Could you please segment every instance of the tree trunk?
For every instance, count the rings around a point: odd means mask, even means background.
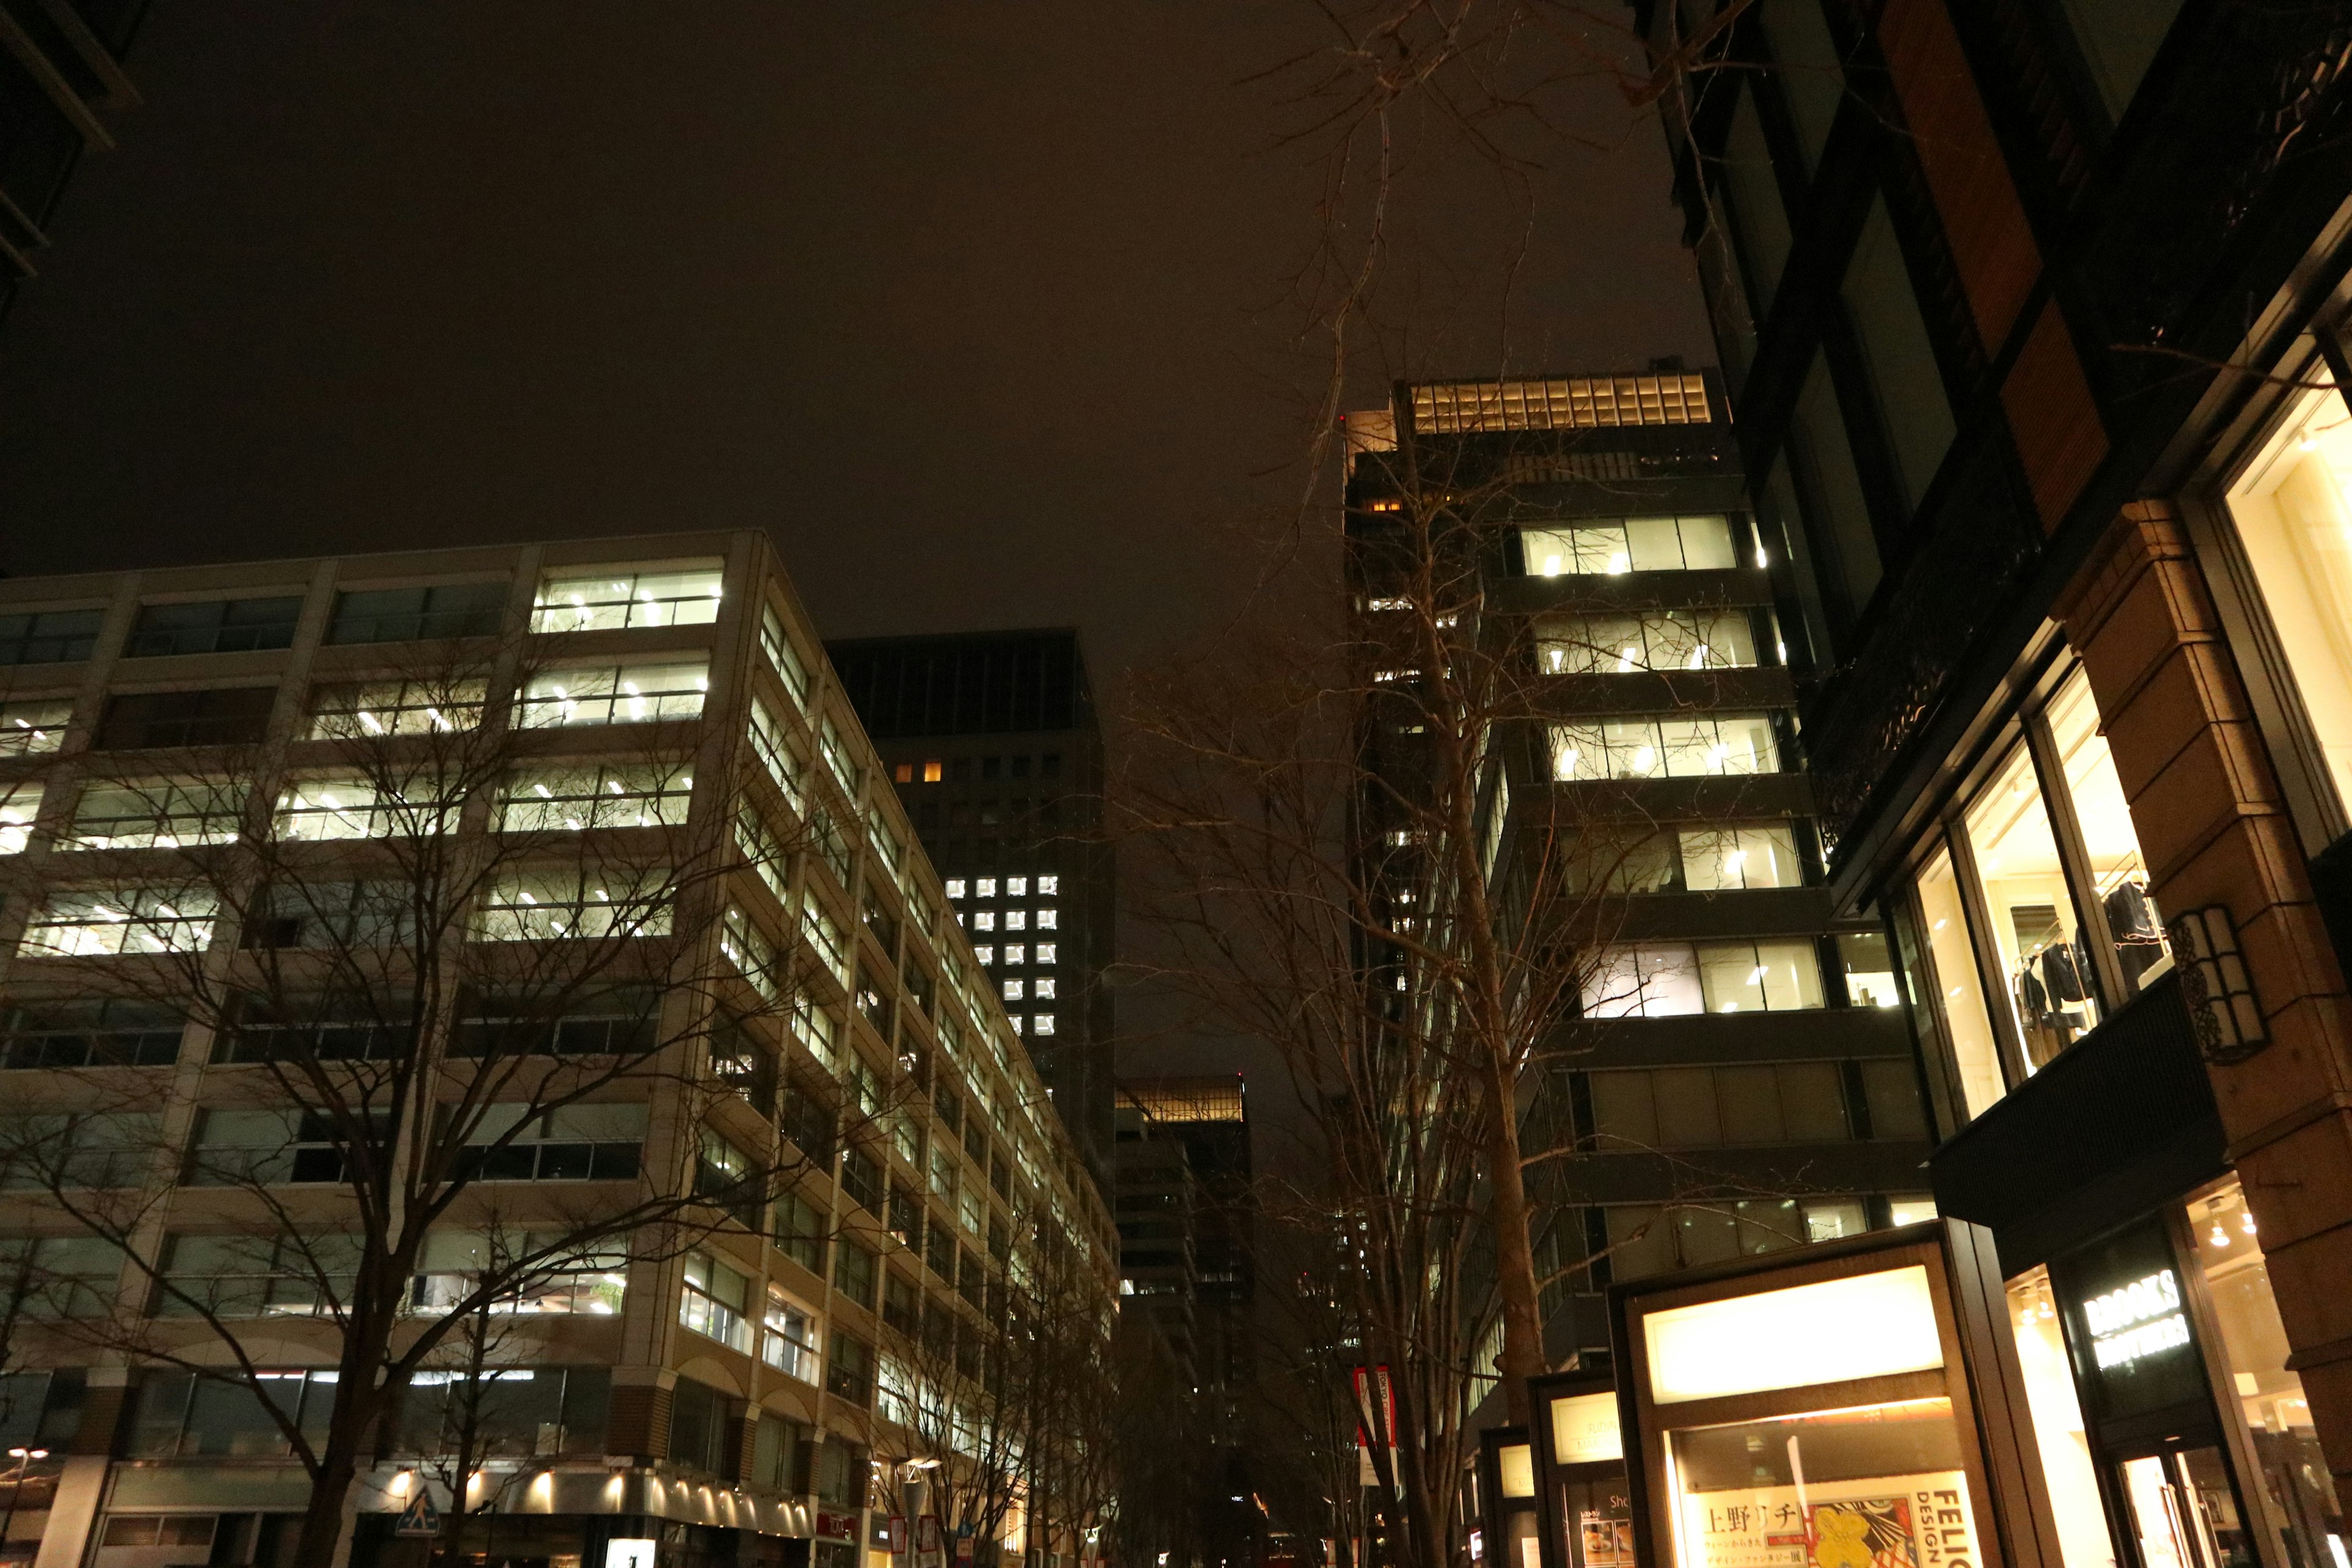
[[[355,1442],[337,1442],[331,1436],[298,1538],[294,1562],[328,1568],[339,1563],[337,1553],[341,1542],[344,1509],[355,1475]]]

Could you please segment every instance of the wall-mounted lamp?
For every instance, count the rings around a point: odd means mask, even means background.
[[[2231,1065],[2252,1058],[2272,1043],[2236,940],[2233,922],[2226,907],[2217,905],[2176,915],[2168,923],[2168,933],[2181,980],[2181,989],[2204,1059],[2218,1065]]]

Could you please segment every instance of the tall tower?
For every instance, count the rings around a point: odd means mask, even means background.
[[[1038,1068],[1074,1142],[1107,1192],[1113,1141],[1112,1005],[1102,980],[1114,953],[1116,907],[1114,865],[1102,831],[1103,742],[1077,632],[1075,627],[838,641],[826,648],[846,692],[891,773],[908,816],[942,879],[950,902]]]
[[[1523,706],[1496,721],[1478,800],[1489,879],[1541,889],[1535,901],[1573,904],[1593,946],[1525,1121],[1528,1152],[1559,1151],[1535,1166],[1529,1192],[1549,1364],[1607,1354],[1599,1289],[1615,1280],[1842,1236],[1932,1213],[1918,1168],[1928,1148],[1911,1046],[1881,927],[1868,919],[1833,919],[1792,710],[1796,690],[1765,537],[1757,531],[1718,386],[1680,368],[1649,374],[1398,384],[1391,408],[1349,416],[1350,609],[1368,638],[1412,603],[1381,575],[1410,505],[1439,506],[1464,546],[1482,657],[1507,662]],[[1373,679],[1407,683],[1420,672],[1402,668]]]

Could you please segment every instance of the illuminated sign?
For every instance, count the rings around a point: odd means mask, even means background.
[[[1554,1458],[1557,1463],[1572,1464],[1622,1460],[1623,1454],[1614,1391],[1555,1398],[1550,1401]]]
[[[1928,1277],[1924,1266],[1913,1266],[1643,1313],[1653,1400],[1659,1405],[1798,1387],[1941,1368],[1944,1358]]]
[[[2092,1336],[2093,1355],[2100,1370],[2128,1364],[2142,1357],[2185,1346],[2190,1340],[2175,1272],[2167,1268],[2082,1303],[2083,1316]]]

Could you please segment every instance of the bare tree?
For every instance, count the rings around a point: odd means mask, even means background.
[[[38,1115],[8,1122],[6,1158],[39,1187],[24,1206],[43,1234],[103,1242],[124,1279],[111,1310],[60,1316],[58,1327],[133,1360],[247,1391],[313,1479],[299,1558],[331,1560],[357,1469],[394,1443],[391,1424],[418,1372],[501,1350],[520,1318],[614,1311],[623,1291],[720,1226],[752,1226],[804,1163],[757,1101],[774,1083],[746,1023],[794,1017],[801,950],[767,939],[727,901],[724,879],[746,868],[776,880],[801,840],[767,826],[740,782],[753,760],[664,721],[698,712],[701,698],[535,672],[515,644],[330,691],[290,742],[83,756],[70,826],[54,851],[16,859],[30,910],[7,988],[25,1018],[15,1049],[48,1053]],[[164,1039],[193,1024],[212,1064],[163,1094],[133,1065],[173,1056],[113,1026],[127,1017]],[[259,1341],[299,1342],[336,1373],[331,1384],[273,1376]],[[479,1467],[479,1433],[455,1458],[460,1477]],[[491,1393],[477,1366],[463,1387]]]
[[[1652,886],[1673,837],[1624,781],[1664,764],[1652,756],[1612,762],[1601,719],[1560,718],[1585,710],[1590,676],[1671,669],[1675,681],[1708,682],[1720,659],[1695,618],[1686,648],[1622,648],[1612,642],[1612,622],[1515,611],[1490,599],[1506,552],[1531,517],[1520,500],[1529,476],[1570,474],[1580,437],[1572,430],[1431,442],[1358,454],[1356,505],[1333,522],[1348,599],[1336,622],[1290,611],[1289,623],[1231,633],[1213,659],[1168,673],[1147,687],[1117,805],[1152,873],[1152,917],[1177,955],[1156,977],[1193,998],[1223,1031],[1268,1042],[1282,1056],[1312,1124],[1311,1163],[1325,1184],[1301,1200],[1303,1221],[1327,1230],[1315,1287],[1363,1366],[1386,1369],[1398,1426],[1398,1446],[1374,1445],[1371,1504],[1399,1563],[1450,1561],[1468,1415],[1497,1383],[1515,1423],[1528,1418],[1527,1380],[1549,1369],[1542,1341],[1544,1293],[1593,1261],[1581,1248],[1538,1268],[1535,1251],[1549,1206],[1530,1200],[1530,1172],[1577,1148],[1529,1117],[1541,1079],[1587,1045],[1610,1014],[1637,1010],[1654,978],[1617,942],[1629,895]],[[1659,745],[1700,745],[1702,771],[1735,774],[1769,763],[1730,756],[1734,743],[1660,737]],[[1705,710],[1659,672],[1643,695],[1664,707]]]

